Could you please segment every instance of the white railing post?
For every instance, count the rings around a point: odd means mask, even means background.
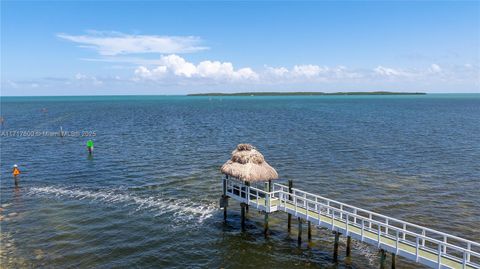
[[[357,214],[357,210],[355,207],[354,212],[354,223],[357,224],[357,217],[356,219]]]
[[[441,262],[442,254],[441,256],[442,252],[442,246],[439,242],[438,247],[438,269],[440,269],[442,264]]]
[[[394,254],[398,254],[398,250],[399,236],[399,232],[400,231],[396,230],[396,244],[395,242],[396,253]]]
[[[402,234],[402,239],[405,240],[405,235],[406,235],[405,231],[408,229],[406,229],[406,225],[404,222],[403,226],[403,230],[404,230]]]
[[[270,212],[270,193],[268,192],[267,191],[265,196],[267,200],[266,201],[267,212]]]
[[[332,219],[332,223],[331,221],[332,229],[333,231],[334,227],[334,221],[335,213],[332,209],[332,217],[331,215]]]
[[[361,228],[361,239],[363,242],[364,238],[364,220],[362,217]]]
[[[283,199],[283,193],[281,192],[279,192],[279,207],[282,207]]]
[[[319,204],[317,204],[318,216],[318,223],[320,226],[321,222],[321,205]]]
[[[308,222],[309,218],[308,220],[309,215],[308,217],[309,206],[307,201],[306,204],[306,219]]]
[[[470,253],[471,249],[471,245],[470,241],[467,245],[467,250],[470,252],[467,252],[467,259],[466,257],[467,262],[470,262]]]
[[[371,223],[372,219],[372,215],[373,214],[369,213],[369,229],[373,228],[372,227],[372,221]]]
[[[422,247],[426,246],[425,245],[425,235],[426,233],[424,229],[422,229],[422,237],[423,235],[422,240]]]
[[[419,255],[418,257],[419,253],[419,237],[416,237],[416,252],[415,250],[416,262],[420,261],[419,260]]]
[[[330,201],[327,201],[327,214],[329,217],[330,213],[330,209],[331,211],[330,206]]]
[[[297,206],[298,208],[297,203],[297,199],[296,192],[297,191],[293,190],[294,201],[295,209],[295,216],[297,216]]]
[[[387,236],[389,233],[389,227],[388,229],[389,224],[389,220],[387,217],[385,223],[386,221],[386,225],[385,228],[386,232],[385,232]]]
[[[340,220],[343,220],[343,204],[340,204]]]
[[[466,268],[467,258],[467,252],[464,252],[463,255],[462,268],[464,269]]]
[[[443,253],[447,253],[447,245],[445,245],[447,244],[443,245],[442,253],[443,251]],[[447,237],[448,236],[444,235],[443,240],[444,243],[447,243]]]
[[[349,217],[348,213],[344,214],[346,215],[346,235],[349,236]]]
[[[378,229],[378,238],[377,236],[378,244],[379,249],[381,245],[381,226],[378,224],[377,223]]]

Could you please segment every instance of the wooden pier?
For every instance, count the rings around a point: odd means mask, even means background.
[[[288,214],[288,227],[290,231],[291,221],[291,216],[297,217],[299,221],[299,243],[301,239],[301,228],[302,220],[308,223],[310,237],[310,224],[332,230],[335,234],[334,261],[338,255],[338,239],[341,234],[347,236],[347,256],[350,256],[350,242],[352,238],[376,247],[381,250],[383,263],[387,252],[392,254],[392,269],[396,265],[395,257],[400,256],[433,268],[456,268],[480,269],[480,244],[475,242],[386,216],[300,190],[289,186],[268,181],[265,190],[252,186],[244,181],[226,176],[222,179],[224,186],[223,202],[226,218],[227,196],[242,203],[242,228],[244,225],[245,207],[255,208],[265,214],[265,235],[268,236],[268,214],[275,212],[284,212]]]

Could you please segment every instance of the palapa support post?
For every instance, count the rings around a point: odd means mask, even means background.
[[[396,255],[397,254],[393,253],[392,254],[391,269],[396,269]]]
[[[266,239],[268,237],[269,229],[268,217],[268,213],[265,213],[264,226],[264,235]]]
[[[351,254],[351,236],[347,236],[347,242],[346,251],[346,255],[348,258]]]
[[[223,180],[223,193],[220,202],[220,207],[223,207],[224,211],[223,213],[224,220],[226,223],[227,217],[227,213],[228,201],[228,197],[226,194],[227,188],[226,183],[226,179],[228,179],[228,175],[227,174]]]
[[[226,223],[227,217],[227,208],[225,205],[224,210],[224,220]],[[226,198],[225,196],[224,198]]]
[[[308,221],[308,234],[307,232],[308,237],[308,241],[310,242],[312,238],[311,227],[311,221]]]
[[[297,242],[298,240],[298,245],[301,245],[302,241],[302,220],[299,216],[298,219],[298,235]]]
[[[288,223],[287,228],[289,233],[291,230],[291,222],[292,216],[289,212],[288,215]],[[288,180],[288,192],[291,193],[292,193],[293,184],[293,180]],[[290,194],[288,198],[289,200],[290,201],[292,200],[292,196]]]
[[[244,203],[239,204],[241,205],[241,228],[243,232],[245,229],[245,216],[246,204]]]
[[[249,191],[250,183],[251,182],[246,181],[245,184],[247,186],[246,191],[247,189],[247,194],[245,195],[249,195],[250,189]],[[249,206],[247,203],[245,209],[246,209],[246,213],[250,212],[249,211]]]
[[[386,253],[387,252],[383,249],[381,249],[380,252],[380,269],[385,269]]]
[[[334,245],[334,253],[333,258],[334,262],[337,262],[338,260],[338,252],[339,242],[339,238],[341,234],[341,233],[337,232],[339,231],[335,231],[333,232],[335,236]]]
[[[267,238],[269,233],[269,213],[268,215],[269,208],[267,207],[271,206],[269,205],[270,201],[269,200],[269,196],[265,197],[265,205],[267,208],[267,209],[265,213],[264,233],[265,238]],[[267,181],[269,182],[265,182],[265,191],[269,193],[270,191],[271,193],[271,180]]]

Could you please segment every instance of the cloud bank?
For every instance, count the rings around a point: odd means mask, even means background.
[[[266,66],[256,70],[250,67],[236,69],[232,63],[212,60],[205,60],[198,63],[190,62],[184,58],[175,54],[162,56],[151,65],[140,65],[135,68],[133,73],[135,81],[147,80],[159,83],[165,82],[186,84],[217,83],[240,83],[256,85],[300,84],[304,83],[319,84],[344,83],[363,83],[382,82],[395,83],[421,81],[441,81],[450,80],[455,77],[460,79],[474,76],[476,68],[470,67],[470,76],[467,71],[468,67],[446,69],[437,64],[432,64],[422,69],[406,69],[390,67],[380,65],[373,68],[351,68],[344,66],[322,66],[313,64],[295,65],[291,67],[282,66],[276,67]],[[468,76],[460,76],[460,73],[466,74]]]
[[[107,32],[91,31],[84,35],[73,35],[62,33],[56,34],[59,38],[79,44],[80,46],[96,50],[101,55],[107,56],[137,53],[160,53],[164,54],[173,53],[192,53],[208,49],[209,48],[200,45],[202,41],[199,37],[191,36],[169,36],[147,35],[131,35],[118,32]]]
[[[168,77],[172,77],[199,79],[208,79],[218,81],[255,81],[259,78],[257,73],[250,68],[235,69],[232,63],[228,62],[212,61],[208,60],[200,62],[196,65],[173,53],[172,55],[162,56],[160,60],[160,65],[150,68],[144,66],[140,66],[135,69],[134,73],[137,79],[162,80]]]

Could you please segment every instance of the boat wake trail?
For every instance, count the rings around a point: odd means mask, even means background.
[[[124,206],[131,206],[137,211],[149,211],[153,213],[155,217],[167,214],[172,214],[177,221],[195,221],[201,223],[212,216],[217,209],[215,202],[204,202],[200,201],[196,202],[186,199],[177,199],[161,197],[144,197],[129,193],[122,192],[115,190],[108,191],[102,190],[92,190],[69,187],[57,187],[47,186],[45,187],[31,187],[28,193],[32,195],[37,195],[74,198],[80,200],[88,200],[112,204],[116,204]]]

